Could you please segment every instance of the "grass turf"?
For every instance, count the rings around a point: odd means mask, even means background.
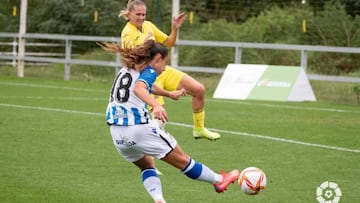
[[[261,194],[254,196],[244,195],[234,183],[223,195],[215,193],[211,185],[188,179],[177,170],[157,160],[157,167],[165,174],[161,178],[165,197],[168,202],[228,202],[316,202],[316,188],[324,181],[336,182],[342,190],[341,202],[357,202],[360,198],[358,191],[360,187],[360,111],[358,106],[333,104],[322,102],[289,103],[281,102],[237,101],[212,99],[211,95],[207,95],[206,112],[206,126],[222,133],[222,138],[218,141],[196,140],[192,139],[192,120],[189,95],[178,101],[167,101],[166,105],[170,120],[166,128],[175,136],[182,148],[196,160],[204,163],[216,171],[222,169],[229,170],[235,168],[241,169],[251,166],[256,166],[264,170],[267,176],[267,188]],[[0,155],[0,202],[152,202],[142,185],[139,170],[121,158],[113,147],[104,115],[111,81],[107,83],[87,82],[8,77],[0,76],[0,130],[1,134]]]

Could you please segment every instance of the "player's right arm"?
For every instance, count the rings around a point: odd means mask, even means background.
[[[166,46],[170,47],[174,46],[177,38],[177,33],[180,28],[184,22],[186,17],[186,15],[184,12],[178,15],[179,16],[175,16],[172,18],[171,31],[171,32],[168,37],[163,43]]]
[[[168,118],[166,112],[164,108],[161,104],[159,104],[155,98],[153,98],[149,92],[147,85],[144,81],[138,80],[135,84],[134,92],[137,97],[147,104],[151,106],[152,106],[152,114],[154,117],[155,118],[159,119],[164,122],[168,122]]]

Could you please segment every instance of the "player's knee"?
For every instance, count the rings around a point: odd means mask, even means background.
[[[193,94],[193,96],[201,96],[205,95],[205,90],[206,90],[204,85],[200,83],[199,83],[195,85],[194,85],[192,90]]]

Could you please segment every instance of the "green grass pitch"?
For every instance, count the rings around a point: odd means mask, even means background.
[[[184,203],[193,202],[201,203],[264,202],[268,203],[309,202],[316,202],[316,188],[325,181],[336,182],[342,191],[341,202],[358,202],[360,198],[360,108],[355,105],[342,105],[319,102],[296,103],[253,101],[219,100],[207,95],[206,108],[206,126],[222,134],[222,138],[218,141],[196,140],[192,138],[191,98],[187,96],[178,101],[167,100],[166,106],[170,121],[165,128],[178,140],[182,148],[196,160],[204,163],[216,171],[236,168],[240,170],[250,166],[260,167],[267,174],[267,187],[261,194],[254,196],[245,195],[234,183],[224,194],[217,194],[210,184],[189,179],[179,171],[157,160],[157,167],[165,174],[161,176],[164,195],[168,202]],[[151,197],[144,191],[138,169],[120,157],[113,146],[104,115],[111,83],[103,83],[22,78],[0,76],[0,202],[90,202],[122,202],[152,202]]]

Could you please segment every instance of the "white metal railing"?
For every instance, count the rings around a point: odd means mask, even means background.
[[[0,33],[0,38],[12,38],[13,42],[6,45],[13,45],[12,53],[0,52],[0,60],[11,60],[14,66],[18,60],[37,62],[64,63],[64,80],[70,80],[70,64],[76,64],[102,66],[110,66],[118,69],[121,65],[119,53],[114,61],[87,60],[73,59],[72,56],[72,41],[114,42],[119,43],[121,38],[117,37],[108,37],[90,36],[74,35],[50,34],[28,33],[24,35],[24,39],[37,39],[58,40],[63,42],[65,47],[65,52],[63,58],[59,58],[38,56],[31,56],[27,55],[18,59],[17,51],[19,33]],[[178,49],[179,46],[194,46],[221,47],[234,48],[235,61],[228,63],[241,63],[243,49],[265,49],[282,50],[301,51],[301,66],[306,72],[307,66],[307,54],[309,51],[316,52],[330,52],[347,53],[360,54],[360,48],[354,47],[343,47],[321,46],[300,45],[282,44],[254,43],[235,42],[217,41],[204,41],[182,40],[178,40],[174,49]],[[195,67],[193,66],[179,66],[176,59],[176,63],[172,62],[172,66],[184,71],[216,73],[223,73],[224,68]],[[347,82],[353,82],[360,83],[360,78],[351,77],[326,76],[322,75],[308,74],[310,80],[325,80]],[[171,53],[178,54],[178,50]],[[4,46],[7,43],[3,43]]]

